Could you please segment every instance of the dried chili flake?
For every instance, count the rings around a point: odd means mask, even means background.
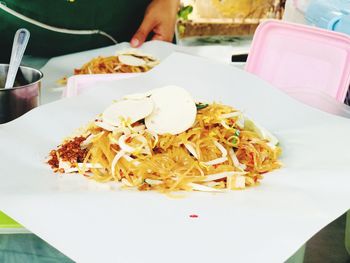
[[[128,137],[125,141],[126,143],[130,143],[132,141],[132,137]]]
[[[57,152],[56,150],[52,150],[49,155],[50,159],[48,160],[48,164],[50,165],[52,169],[58,169],[59,165],[59,161],[57,156]]]
[[[58,169],[60,160],[66,162],[70,162],[68,163],[74,164],[83,162],[85,158],[87,153],[87,149],[82,149],[81,147],[81,143],[87,139],[81,135],[80,137],[76,137],[63,143],[61,146],[59,146],[57,150],[52,150],[50,153],[48,163],[54,171],[63,173],[62,169]]]
[[[196,214],[192,214],[188,217],[193,218],[197,218],[200,217]]]

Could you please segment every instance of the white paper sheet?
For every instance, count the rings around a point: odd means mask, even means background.
[[[167,58],[163,63],[152,71],[136,78],[121,80],[113,87],[99,87],[79,97],[63,100],[37,108],[15,121],[0,127],[0,209],[77,262],[130,262],[134,263],[223,262],[282,262],[292,255],[299,247],[324,226],[349,209],[350,199],[350,153],[350,121],[308,107],[290,98],[256,77],[235,68],[200,58],[175,53]],[[128,93],[144,91],[168,84],[175,84],[188,89],[195,98],[220,101],[242,110],[277,135],[283,149],[283,168],[266,175],[260,186],[245,190],[221,194],[191,193],[182,199],[171,199],[158,193],[114,190],[108,185],[100,185],[78,176],[55,176],[43,161],[48,152],[79,126],[90,120],[114,99]],[[199,218],[190,218],[190,214],[197,214]]]

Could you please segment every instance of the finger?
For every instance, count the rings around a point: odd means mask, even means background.
[[[164,39],[162,35],[156,34],[152,37],[152,40],[157,40],[164,41]]]
[[[152,37],[152,40],[159,40],[168,42],[172,42],[174,36],[169,34],[166,35],[156,34]]]
[[[169,28],[158,26],[160,27],[156,27],[153,31],[155,33],[153,37],[152,36],[152,40],[158,40],[170,42],[173,40],[174,34],[174,29],[173,31],[171,27],[167,27]]]
[[[155,21],[152,19],[147,15],[146,15],[144,19],[139,28],[131,40],[131,46],[134,47],[138,47],[142,45],[145,41],[150,32],[152,31],[155,26]]]

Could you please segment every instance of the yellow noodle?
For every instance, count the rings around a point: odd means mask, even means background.
[[[246,130],[239,126],[239,115],[223,119],[222,115],[237,112],[234,108],[224,105],[214,103],[203,109],[198,110],[196,120],[193,126],[185,132],[175,135],[168,134],[160,135],[157,142],[148,132],[142,133],[152,154],[142,154],[138,152],[128,154],[133,160],[120,159],[115,166],[115,174],[111,174],[111,164],[117,152],[115,141],[110,138],[117,138],[112,132],[104,131],[93,123],[87,126],[84,132],[97,135],[88,146],[88,151],[84,163],[101,164],[105,169],[91,169],[92,179],[103,182],[108,181],[120,181],[124,178],[132,185],[142,190],[155,190],[165,193],[182,190],[189,191],[193,190],[190,183],[200,184],[204,186],[210,185],[205,180],[208,175],[218,174],[228,172],[241,172],[245,164],[245,174],[241,174],[245,179],[245,187],[257,185],[262,178],[264,173],[269,172],[282,166],[278,159],[282,149],[277,146],[271,146],[267,140],[260,138],[257,133]],[[224,189],[228,187],[232,189],[237,189],[224,178],[212,182],[210,187],[218,189]],[[138,148],[143,147],[137,139],[131,139],[127,143],[130,147]],[[233,149],[242,167],[236,167],[229,153]],[[227,158],[223,162],[212,165],[206,165],[202,162],[207,162],[222,158]],[[193,146],[199,159],[192,155],[184,145],[189,144]],[[226,151],[226,155],[217,147],[219,143]],[[236,181],[236,174],[230,180]],[[156,183],[148,184],[147,179]],[[109,58],[107,62],[113,62],[113,58]],[[225,125],[221,124],[225,120]]]

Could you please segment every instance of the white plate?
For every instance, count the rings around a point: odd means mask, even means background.
[[[240,70],[204,59],[176,53],[167,58],[163,63],[150,72],[138,77],[118,81],[118,87],[99,87],[81,96],[60,101],[37,108],[12,123],[0,126],[0,209],[77,262],[105,262],[160,263],[199,262],[203,263],[222,262],[283,262],[320,229],[349,209],[350,205],[349,176],[350,153],[350,120],[321,112],[298,102],[253,76]],[[181,199],[172,199],[158,193],[114,190],[108,185],[101,185],[77,176],[55,176],[43,161],[45,155],[67,135],[102,111],[115,98],[119,98],[128,93],[143,92],[147,90],[169,84],[181,86],[188,89],[195,98],[221,101],[242,110],[278,136],[283,150],[283,168],[266,175],[260,186],[241,191],[220,194],[192,193]],[[195,213],[199,218],[190,218]]]

